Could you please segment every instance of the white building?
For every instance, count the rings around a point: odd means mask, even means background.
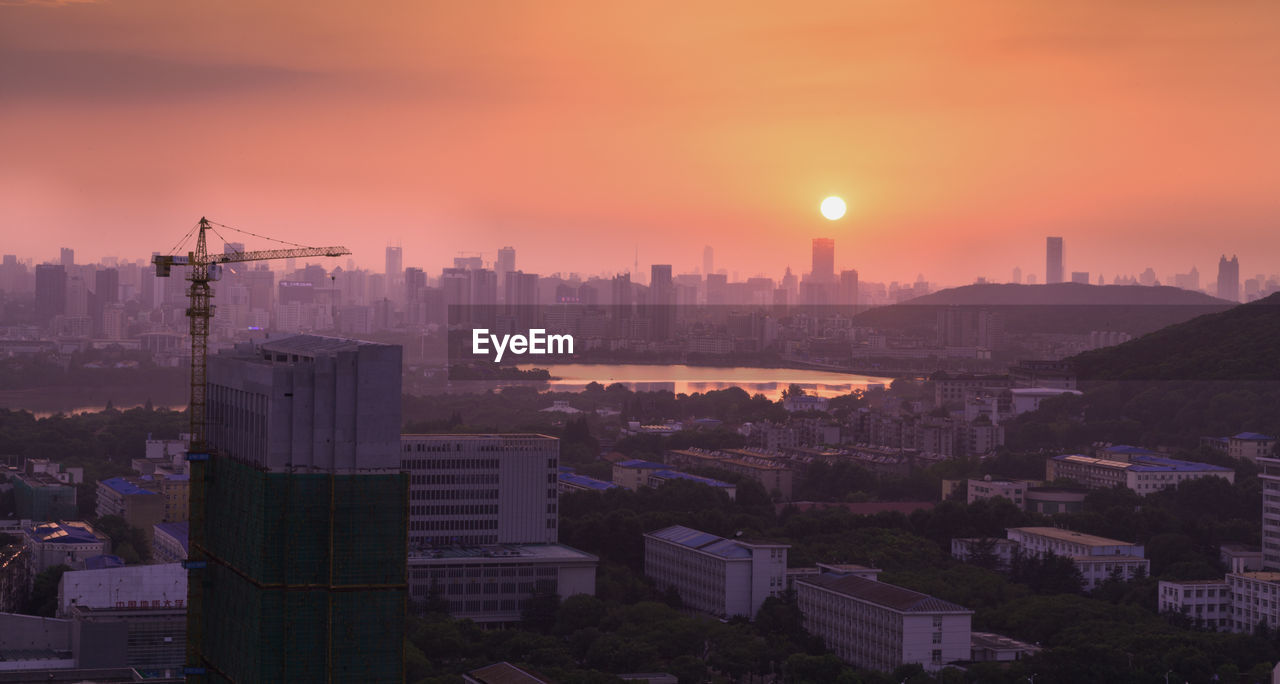
[[[401,435],[401,466],[409,475],[409,547],[422,548],[455,545],[473,545],[557,543],[558,539],[559,440],[550,436],[529,434],[461,435]]]
[[[1219,631],[1228,631],[1233,628],[1232,607],[1232,594],[1229,583],[1225,580],[1170,581],[1160,580],[1158,591],[1158,610],[1162,613],[1180,613],[1194,620],[1202,626]]]
[[[858,576],[827,573],[812,577],[803,577],[796,580],[797,604],[803,615],[805,629],[823,639],[829,651],[855,666],[889,672],[903,664],[917,663],[930,671],[938,671],[949,662],[970,660],[971,654],[971,620],[973,612],[958,605],[907,589]]]
[[[187,598],[188,570],[177,563],[140,565],[91,570],[69,571],[63,574],[58,586],[58,616],[66,616],[76,607],[98,609],[121,608],[182,608]]]
[[[448,602],[449,613],[456,618],[466,618],[478,622],[518,622],[530,599],[537,593],[553,593],[564,599],[577,594],[594,595],[597,557],[561,544],[505,544],[493,546],[434,549],[411,553],[408,562],[410,600],[420,603],[434,597]]]
[[[1018,544],[1018,552],[1026,556],[1039,556],[1048,553],[1071,558],[1082,574],[1084,590],[1092,590],[1115,574],[1125,580],[1131,579],[1140,571],[1145,574],[1150,573],[1150,561],[1144,557],[1144,546],[1123,541],[1050,527],[1008,528],[1008,538]]]
[[[1275,453],[1276,437],[1256,433],[1244,432],[1227,438],[1227,452],[1230,456],[1257,462],[1259,458],[1271,457]]]
[[[787,590],[787,544],[728,539],[682,526],[673,526],[645,534],[645,574],[654,580],[660,590],[674,588],[687,608],[724,618],[739,616],[754,617],[766,598],[780,596]]]
[[[958,560],[967,562],[979,553],[990,553],[1002,567],[1008,568],[1018,550],[1018,544],[1006,538],[952,538],[951,543],[951,555]]]
[[[1002,497],[1014,503],[1020,508],[1024,508],[1024,498],[1028,489],[1040,483],[1022,480],[998,480],[992,479],[988,476],[980,480],[976,479],[969,479],[967,483],[967,501],[970,505],[977,501],[997,497]]]
[[[106,554],[110,549],[110,540],[102,533],[94,529],[89,523],[77,521],[65,522],[46,522],[23,528],[25,546],[30,553],[29,558],[31,574],[34,575],[50,567],[62,564],[74,568],[82,568],[86,558]]]
[[[1259,623],[1265,623],[1269,630],[1280,628],[1280,572],[1248,572],[1244,573],[1230,573],[1225,577],[1231,593],[1231,630],[1240,633],[1252,632]]]
[[[1169,487],[1173,487],[1184,481],[1206,477],[1221,477],[1234,484],[1235,472],[1231,469],[1210,464],[1178,460],[1149,454],[1132,454],[1127,461],[1108,458],[1097,458],[1078,454],[1049,457],[1046,462],[1046,481],[1068,479],[1090,489],[1105,489],[1122,486],[1144,496]]]

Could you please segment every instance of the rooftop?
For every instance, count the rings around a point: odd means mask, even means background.
[[[1231,469],[1211,464],[1173,459],[1149,454],[1133,453],[1129,462],[1091,457],[1077,454],[1053,456],[1052,460],[1062,462],[1120,470],[1131,470],[1135,472],[1232,472]]]
[[[587,488],[601,491],[614,488],[619,485],[571,472],[560,471],[558,475],[559,481]]]
[[[560,544],[502,544],[481,546],[451,546],[420,550],[409,549],[409,561],[448,560],[497,559],[532,560],[577,560],[594,561],[599,560],[594,555]]]
[[[691,474],[673,470],[659,470],[652,474],[655,476],[667,479],[680,479],[692,481],[704,484],[711,487],[722,488],[733,488],[735,485],[711,478]]]
[[[979,632],[971,632],[971,647],[997,650],[1040,650],[1039,647],[995,633]]]
[[[155,495],[156,493],[141,487],[120,477],[113,477],[99,482],[101,484],[123,495]]]
[[[390,346],[377,343],[345,338],[323,336],[307,334],[301,334],[280,338],[266,340],[259,345],[262,350],[280,353],[295,354],[310,356],[354,350],[362,346]]]
[[[915,591],[889,584],[852,575],[838,577],[831,574],[798,578],[796,583],[813,585],[842,595],[880,605],[896,611],[908,613],[925,613],[948,612],[973,613],[962,606]]]
[[[745,559],[752,555],[748,547],[761,545],[787,547],[788,545],[761,541],[731,540],[709,533],[682,526],[676,525],[648,533],[644,536],[669,542],[726,559]]]
[[[1018,532],[1046,537],[1062,541],[1076,543],[1088,546],[1134,546],[1133,542],[1124,541],[1052,527],[1021,527],[1008,530]]]
[[[670,468],[667,465],[641,459],[631,459],[615,463],[615,465],[628,468],[662,470]]]
[[[1258,433],[1248,432],[1243,432],[1231,437],[1231,439],[1250,441],[1275,441],[1274,437]]]
[[[27,534],[37,541],[47,543],[95,543],[103,541],[88,523],[77,521],[73,522],[52,522],[42,523],[26,528]]]
[[[1234,576],[1261,581],[1280,583],[1280,572],[1263,572],[1228,573],[1228,577]]]

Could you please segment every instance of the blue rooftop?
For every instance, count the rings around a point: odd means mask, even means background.
[[[27,529],[28,534],[33,538],[46,543],[92,543],[102,541],[83,523],[74,523],[66,524],[53,522],[39,524]]]
[[[682,526],[677,525],[649,533],[653,537],[725,558],[732,559],[750,557],[750,551],[737,542],[705,532]]]
[[[122,567],[126,564],[120,556],[103,554],[86,558],[84,562],[86,570],[93,570],[117,567]]]
[[[629,468],[648,469],[666,469],[669,467],[664,464],[638,459],[631,459],[629,460],[620,462],[616,465]]]
[[[721,481],[712,478],[700,476],[673,470],[667,470],[663,469],[652,474],[655,476],[666,479],[679,479],[688,480],[705,484],[712,487],[723,488],[731,488],[735,485]]]
[[[1131,458],[1132,470],[1139,472],[1230,472],[1229,468],[1205,463],[1193,462],[1147,455],[1136,455]]]
[[[560,481],[596,490],[606,490],[617,487],[618,485],[571,472],[560,472],[558,478]]]
[[[1248,432],[1242,432],[1232,437],[1232,439],[1251,441],[1274,441],[1274,437],[1258,433]]]
[[[1154,451],[1140,447],[1128,445],[1115,445],[1110,447],[1107,447],[1103,450],[1108,453],[1133,454],[1157,454]]]
[[[156,493],[140,487],[120,477],[113,477],[100,482],[113,490],[123,495],[154,494]]]
[[[189,525],[188,521],[183,521],[179,522],[163,522],[154,524],[154,528],[165,533],[179,541],[185,550],[189,551],[188,543],[189,533]]]

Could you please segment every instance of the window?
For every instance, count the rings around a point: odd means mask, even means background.
[[[942,651],[939,649],[933,649],[932,652],[932,656],[931,658],[932,664],[938,665],[942,664]]]

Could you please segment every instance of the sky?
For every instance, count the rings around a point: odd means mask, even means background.
[[[746,277],[808,271],[812,237],[835,238],[837,269],[857,268],[864,280],[1005,281],[1015,265],[1044,279],[1044,236],[1064,236],[1068,268],[1111,277],[1153,267],[1164,281],[1194,265],[1207,283],[1221,253],[1240,254],[1242,277],[1280,272],[1280,3],[1266,0],[1212,3],[1197,0],[1040,2],[980,0],[958,3],[870,0],[792,3],[695,2],[290,2],[166,0],[0,1],[0,250],[46,261],[72,245],[81,263],[106,255],[141,257],[168,250],[201,217],[292,242],[348,246],[359,265],[381,271],[386,244],[403,244],[406,263],[435,272],[461,253],[493,259],[499,246],[512,245],[524,271],[602,273],[672,262],[677,273],[699,270],[703,245],[715,248],[717,266]],[[829,223],[817,208],[832,193],[849,201],[848,215]],[[249,249],[273,246],[250,238]]]

